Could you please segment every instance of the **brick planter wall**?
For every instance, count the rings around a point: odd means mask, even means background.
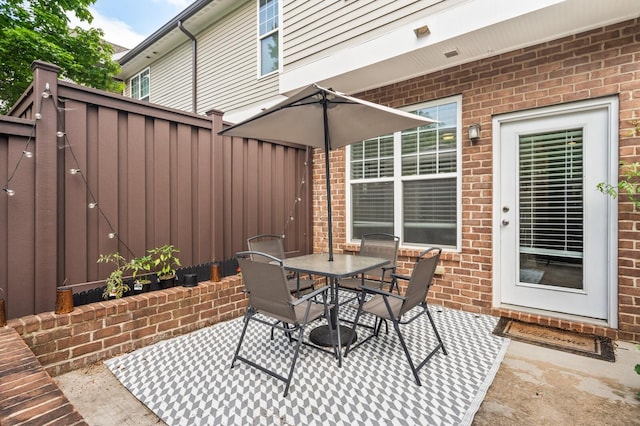
[[[72,313],[59,315],[50,312],[9,320],[8,326],[14,328],[27,344],[46,371],[53,376],[92,364],[98,361],[131,351],[171,337],[187,333],[223,321],[232,319],[244,314],[247,303],[242,280],[238,275],[224,278],[221,282],[202,282],[196,287],[178,287],[76,307]]]

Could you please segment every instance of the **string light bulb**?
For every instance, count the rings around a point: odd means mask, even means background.
[[[47,98],[49,98],[51,94],[50,91],[50,87],[49,83],[45,83],[45,88],[42,94],[42,97],[46,99]]]
[[[93,209],[97,207],[98,203],[96,202],[92,202],[88,204],[88,207],[91,209]]]
[[[64,137],[65,133],[61,131],[57,131],[56,134],[57,137],[60,138]]]
[[[13,196],[15,195],[15,191],[11,189],[4,187],[6,188],[2,188],[4,189],[2,190],[6,192],[8,196]]]
[[[42,114],[40,113],[36,113],[35,112],[34,117],[36,120],[40,120],[42,118]]]
[[[116,237],[117,233],[115,232],[111,232],[108,234],[108,238],[110,239],[114,239]]]
[[[23,154],[26,158],[31,158],[33,157],[33,153],[31,151],[25,150],[24,149]]]
[[[78,174],[82,171],[78,168],[71,168],[70,170],[69,168],[69,173],[72,175]]]

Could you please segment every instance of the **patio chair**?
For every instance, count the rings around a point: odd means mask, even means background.
[[[284,246],[282,236],[270,234],[261,234],[247,239],[248,249],[251,251],[266,253],[280,260],[285,258]],[[311,277],[307,278],[301,278],[299,273],[294,274],[287,274],[287,281],[288,287],[291,293],[298,297],[300,296],[301,292],[306,292],[314,289],[315,281]],[[262,256],[251,259],[257,261],[269,261]]]
[[[328,286],[322,287],[299,298],[291,297],[282,260],[268,254],[250,251],[237,253],[237,257],[241,270],[249,302],[244,319],[244,326],[231,365],[232,369],[235,365],[235,361],[239,360],[270,375],[286,384],[283,396],[287,396],[299,352],[300,346],[303,342],[304,331],[307,324],[323,316],[330,320],[329,310],[332,306],[327,303]],[[292,360],[286,377],[239,354],[248,326],[251,321],[256,321],[283,330],[288,337],[290,342],[295,344]],[[322,303],[317,302],[316,296],[322,295]],[[335,343],[335,336],[331,333],[331,341]],[[263,258],[259,261],[254,259]]]
[[[395,275],[396,279],[409,280],[408,286],[404,296],[378,289],[365,286],[361,287],[361,292],[358,309],[355,319],[355,324],[344,355],[346,357],[353,348],[359,346],[373,337],[378,337],[380,327],[375,327],[373,333],[356,345],[352,346],[355,330],[362,314],[366,313],[374,315],[376,319],[391,320],[395,329],[417,384],[421,387],[421,383],[418,372],[440,348],[445,355],[448,354],[427,305],[427,296],[441,252],[441,248],[431,248],[419,254],[410,277]],[[410,323],[426,313],[438,343],[430,352],[425,359],[415,366],[404,339],[399,326]],[[403,320],[403,316],[416,307],[420,307],[422,311],[412,315],[408,320]],[[364,301],[367,294],[374,295],[370,300]]]
[[[346,278],[339,280],[338,284],[340,289],[359,293],[362,285],[382,289],[385,285],[389,286],[389,290],[391,293],[396,285],[396,280],[392,277],[396,269],[397,255],[399,243],[399,237],[390,234],[382,233],[372,233],[362,235],[361,240],[359,255],[366,256],[384,258],[389,260],[388,264],[378,269],[367,271],[359,276]],[[341,304],[348,303],[356,298],[356,297],[343,301]]]

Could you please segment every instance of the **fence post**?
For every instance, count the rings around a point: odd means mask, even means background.
[[[224,137],[218,134],[223,128],[222,112],[217,110],[210,110],[205,113],[212,119],[212,168],[211,197],[212,203],[211,207],[212,213],[212,227],[211,244],[212,260],[217,260],[226,259],[226,253],[224,229],[224,221],[223,196],[224,192],[223,179],[223,166],[224,160],[223,155],[223,147]]]
[[[55,309],[56,291],[58,276],[58,193],[58,139],[56,135],[58,123],[58,115],[55,103],[57,99],[57,79],[60,68],[55,65],[40,61],[34,61],[31,65],[33,73],[33,113],[40,112],[43,117],[37,121],[35,135],[35,178],[34,269],[34,313],[51,311]],[[46,90],[50,95],[47,99],[42,95]]]

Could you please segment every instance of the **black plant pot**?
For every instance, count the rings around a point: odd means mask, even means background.
[[[195,287],[198,285],[197,274],[185,274],[184,277],[183,283],[183,287]]]
[[[175,275],[170,278],[160,278],[160,276],[158,280],[159,288],[161,289],[165,289],[176,286],[175,285]]]
[[[151,281],[147,280],[140,282],[134,282],[133,285],[133,294],[139,294],[149,292],[151,287]]]

